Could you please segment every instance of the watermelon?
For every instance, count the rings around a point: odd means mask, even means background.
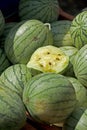
[[[2,12],[0,9],[0,37],[3,33],[5,24],[5,20]]]
[[[62,47],[58,47],[68,56],[69,56],[69,64],[65,72],[64,71],[64,75],[69,76],[75,77],[74,71],[73,68],[73,64],[74,58],[76,54],[78,51],[79,50],[75,47],[71,46],[60,46]]]
[[[51,30],[53,34],[53,39],[54,41],[53,45],[57,47],[66,46],[72,46],[73,44],[73,42],[71,38],[70,31],[71,21],[67,20],[60,20],[58,21],[52,22],[51,25]]]
[[[77,100],[76,102],[76,97],[74,88],[69,80],[64,76],[60,74],[52,73],[41,73],[31,78],[27,83],[25,89],[24,87],[23,96],[23,101],[28,111],[32,117],[34,119],[38,122],[49,124],[60,123],[62,122],[63,123],[67,117],[68,117],[75,107]]]
[[[85,87],[78,81],[79,80],[73,77],[68,77],[68,79],[72,84],[75,89],[76,95],[77,100],[78,102],[76,106],[76,108],[81,107],[83,107],[85,102],[87,101],[87,91]]]
[[[0,39],[0,48],[4,49],[5,40],[7,36],[10,31],[11,28],[15,26],[17,22],[7,22],[9,23],[5,23],[4,30],[2,35]]]
[[[1,75],[2,82],[6,88],[7,88],[14,91],[21,97],[22,97],[23,90],[25,86],[25,85],[30,78],[31,78],[31,74],[29,70],[26,65],[22,64],[14,64],[16,65],[12,65],[6,69],[5,69]]]
[[[46,1],[40,0],[32,0],[34,1],[30,0],[25,0],[27,1],[23,0],[20,0],[19,5],[19,16],[21,20],[34,19],[40,20],[41,21],[45,23],[50,22],[56,21],[59,15],[59,4],[57,0],[44,0]]]
[[[62,129],[63,130],[87,130],[87,109],[85,108],[79,108],[75,110],[74,110],[67,120],[66,121]]]
[[[87,87],[87,45],[84,45],[77,53],[75,56],[73,66],[74,72],[76,77],[80,82],[81,83],[86,87]]]
[[[26,122],[26,110],[24,106],[23,102],[19,96],[13,91],[11,91],[7,89],[0,83],[0,130],[18,130],[24,126]]]
[[[11,65],[10,61],[8,59],[3,49],[0,48],[0,75],[1,75],[3,71]]]
[[[32,69],[41,71],[42,72],[50,72],[59,73],[63,73],[66,69],[69,63],[69,57],[62,52],[64,51],[62,51],[58,48],[54,46],[50,45],[42,47],[41,47],[36,50],[32,55],[27,65],[27,67]]]
[[[82,12],[77,15],[76,16],[73,20],[70,28],[71,37],[73,41],[73,46],[77,47],[79,49],[85,45],[86,43],[87,45],[87,34],[86,36],[87,32],[87,11],[84,11]]]
[[[22,21],[19,23],[13,28],[11,30],[8,35],[6,39],[5,46],[5,51],[8,58],[13,64],[20,63],[27,64],[27,63],[29,60],[33,52],[39,47],[51,44],[53,44],[53,39],[51,31],[48,27],[50,26],[49,23],[47,27],[47,23],[45,26],[41,21],[37,20],[28,20],[26,21]]]

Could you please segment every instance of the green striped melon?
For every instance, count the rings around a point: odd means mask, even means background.
[[[80,13],[73,19],[70,29],[71,36],[73,41],[73,45],[79,49],[85,45],[86,43],[87,45],[87,11],[84,11]]]
[[[68,117],[75,107],[76,103],[76,97],[74,88],[69,80],[64,76],[59,74],[53,73],[43,73],[35,76],[30,79],[28,83],[27,81],[26,87],[24,88],[23,95],[23,101],[25,105],[33,119],[34,119],[38,122],[46,123],[51,124],[64,122],[64,120]]]
[[[80,107],[84,107],[85,106],[84,103],[87,102],[87,91],[85,87],[78,81],[79,80],[73,77],[68,77],[68,79],[72,84],[75,89],[76,97],[78,102],[76,106],[76,108]]]
[[[25,86],[25,85],[30,78],[31,78],[31,74],[29,70],[26,65],[22,64],[17,64],[13,65],[4,70],[2,74],[1,75],[2,82],[6,88],[7,88],[14,91],[19,95],[20,95],[21,98],[22,96],[23,90]]]
[[[0,11],[0,37],[3,33],[5,24],[5,20],[1,10]]]
[[[71,46],[73,45],[73,42],[71,38],[70,31],[71,21],[67,20],[58,20],[60,21],[56,21],[51,23],[52,29],[51,29],[53,34],[53,38],[54,42],[53,45],[58,47],[63,46],[68,46],[66,45]]]
[[[21,20],[34,19],[40,20],[41,21],[45,23],[48,22],[56,21],[59,15],[59,4],[57,0],[43,0],[45,1],[41,0],[32,0],[34,1],[30,0],[25,0],[27,1],[23,0],[20,0],[19,5],[19,15]]]
[[[11,64],[6,55],[4,51],[4,49],[3,51],[0,47],[0,76],[2,74],[4,70],[10,66]]]
[[[50,45],[42,47],[41,47],[36,50],[32,55],[28,63],[27,62],[27,67],[31,69],[37,70],[41,72],[50,72],[59,73],[63,73],[66,69],[69,63],[69,57],[62,51],[57,47]]]
[[[11,91],[7,89],[0,83],[0,130],[20,130],[20,128],[21,128],[25,125],[26,121],[26,110],[24,106],[23,102],[19,96],[13,91]]]
[[[52,34],[50,30],[50,24],[45,24],[38,20],[26,20],[28,21],[23,21],[18,24],[13,28],[11,30],[6,39],[5,46],[5,50],[6,54],[9,59],[13,64],[18,63],[20,63],[27,64],[27,63],[29,60],[33,52],[39,47],[51,44],[53,44],[53,39]]]
[[[62,129],[63,130],[87,130],[87,109],[85,108],[79,108],[73,111],[73,112],[66,121]]]
[[[74,58],[76,54],[78,51],[79,50],[75,47],[71,46],[60,46],[62,47],[58,47],[68,56],[69,56],[69,64],[64,74],[64,75],[68,76],[72,76],[75,77],[74,71],[73,68],[73,64]]]
[[[73,66],[74,72],[77,79],[86,87],[87,87],[87,45],[84,45],[77,53],[75,56]]]
[[[0,39],[0,48],[4,49],[5,40],[7,36],[10,31],[11,28],[15,26],[17,22],[7,22],[9,23],[5,23],[4,30],[2,35]]]

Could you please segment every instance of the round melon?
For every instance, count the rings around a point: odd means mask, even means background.
[[[27,67],[32,69],[37,70],[41,72],[50,72],[59,73],[63,73],[66,69],[69,63],[69,57],[66,55],[65,54],[62,50],[54,46],[50,45],[42,47],[41,47],[36,50],[32,55],[27,65]]]
[[[75,107],[76,103],[76,97],[74,88],[69,80],[64,76],[59,74],[53,73],[41,73],[43,74],[39,74],[31,78],[27,83],[25,89],[24,87],[23,96],[23,101],[26,107],[33,119],[34,119],[38,122],[50,124],[59,123],[64,122],[67,117],[68,117]]]
[[[59,15],[59,4],[57,0],[43,0],[45,1],[41,0],[32,0],[34,1],[30,0],[25,0],[27,1],[23,0],[20,0],[19,5],[19,16],[21,20],[30,19],[36,19],[41,21],[45,23],[47,22],[51,22],[56,21]]]
[[[3,49],[0,48],[0,76],[2,74],[4,70],[10,66],[11,64],[6,55]]]
[[[3,33],[5,24],[5,20],[1,10],[0,11],[0,37]]]
[[[0,83],[0,130],[19,130],[25,125],[26,121],[26,110],[23,103],[21,99],[18,95],[19,94],[17,94],[13,91],[11,91],[7,89]]]
[[[73,111],[73,112],[66,121],[62,129],[63,130],[87,130],[87,109],[85,108],[79,108]]]
[[[31,78],[31,74],[29,70],[26,65],[22,64],[17,64],[13,65],[4,70],[2,74],[1,75],[2,82],[6,88],[7,88],[14,91],[19,95],[20,95],[21,98],[22,96],[23,90],[25,86],[25,85],[30,78]]]
[[[13,64],[18,63],[20,63],[27,64],[27,63],[29,60],[33,52],[39,47],[51,44],[53,44],[53,39],[52,34],[50,28],[50,24],[45,24],[38,20],[29,20],[25,21],[22,21],[19,23],[13,28],[11,30],[6,39],[5,46],[5,50],[6,54],[9,59]]]
[[[86,87],[87,87],[87,45],[84,45],[77,53],[75,56],[73,66],[74,72],[77,79]]]
[[[87,45],[87,11],[84,11],[80,13],[73,19],[70,29],[71,36],[73,41],[73,45],[79,49],[85,45],[86,43]]]
[[[51,23],[52,29],[51,29],[53,34],[53,38],[54,42],[53,45],[57,47],[66,46],[72,46],[73,44],[73,42],[71,38],[70,31],[71,21],[67,20],[58,20],[60,21],[56,21]]]

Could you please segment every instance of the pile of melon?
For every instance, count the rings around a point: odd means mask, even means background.
[[[44,0],[46,1],[38,0],[20,0],[19,5],[19,21],[15,22],[13,21],[6,24],[5,19],[1,11],[0,12],[0,130],[20,130],[26,123],[28,116],[30,116],[36,123],[45,124],[50,126],[55,125],[63,130],[87,130],[87,11],[85,10],[77,15],[72,21],[68,20],[59,20],[59,4],[57,0]]]

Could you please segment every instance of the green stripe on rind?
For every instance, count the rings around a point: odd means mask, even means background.
[[[0,83],[0,130],[14,130],[19,129],[23,127],[26,121],[26,116],[25,111],[26,111],[23,103],[21,99],[17,94],[12,91],[9,90],[5,88],[4,88],[3,84],[2,87]]]
[[[0,39],[0,48],[4,49],[5,40],[7,36],[10,31],[10,29],[16,25],[18,23],[16,22],[12,22],[8,23],[5,23],[5,25],[3,33]]]
[[[10,66],[10,63],[5,53],[1,48],[0,51],[0,76],[4,70]]]
[[[74,18],[74,20],[72,22],[70,30],[71,36],[73,41],[73,45],[79,49],[86,44],[87,44],[87,28],[86,30],[87,26],[87,11],[85,11],[80,13]]]
[[[41,22],[37,20],[31,20],[27,21],[23,24],[22,24],[20,28],[17,28],[21,25],[20,24],[11,30],[11,31],[6,40],[5,46],[5,50],[7,55],[9,59],[13,64],[18,63],[22,63],[26,64],[29,60],[33,52],[39,47],[46,45],[53,44],[53,40],[51,31]],[[13,33],[12,35],[10,34]]]
[[[54,43],[53,44],[58,47],[63,46],[72,46],[73,44],[73,42],[71,38],[70,31],[71,21],[67,20],[61,20],[59,21],[53,22],[51,23],[52,29],[51,28],[53,35]]]
[[[58,74],[51,73],[43,73],[45,74],[40,74],[36,76],[35,76],[31,79],[29,81],[26,85],[26,86],[23,92],[23,99],[24,103],[29,111],[31,112],[32,116],[37,116],[36,121],[39,117],[40,122],[42,120],[43,122],[56,123],[60,122],[61,120],[63,121],[67,118],[74,108],[75,106],[76,101],[75,92],[73,87],[71,83],[63,76]]]
[[[5,22],[4,16],[3,15],[0,9],[0,36],[1,36],[4,30]]]
[[[50,1],[48,0],[45,1],[41,0],[41,1],[39,0],[35,1],[37,0],[31,1],[33,0],[27,0],[25,1],[21,0],[19,4],[19,15],[21,19],[21,20],[28,19],[37,19],[42,21],[43,22],[51,22],[57,20],[59,14],[58,13],[59,8],[59,4],[57,0],[53,0],[55,1],[51,0]]]
[[[75,110],[74,110],[72,114],[70,116],[66,121],[63,127],[63,130],[67,130],[65,129],[70,130],[86,130],[87,128],[87,109],[83,108],[79,108]]]
[[[69,80],[72,84],[75,89],[76,95],[77,100],[78,102],[76,106],[76,108],[81,107],[83,107],[83,102],[85,102],[87,96],[86,93],[87,95],[86,88],[78,81],[79,80],[73,77],[68,77]]]
[[[13,65],[9,67],[1,74],[1,78],[3,83],[5,87],[10,89],[11,90],[15,91],[21,98],[22,96],[23,90],[27,81],[31,78],[31,74],[29,70],[26,65],[20,64],[15,64],[17,65]]]
[[[87,87],[87,56],[86,58],[87,54],[87,45],[84,45],[77,53],[75,57],[73,66],[75,75],[80,82],[86,87]]]

